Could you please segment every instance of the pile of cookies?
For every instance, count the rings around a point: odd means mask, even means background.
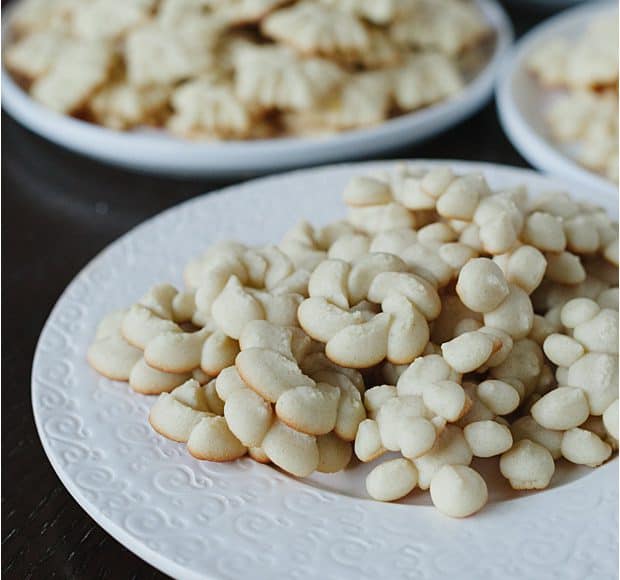
[[[163,127],[179,137],[191,139],[248,139],[333,132],[374,125],[391,117],[434,104],[458,93],[464,86],[464,64],[492,33],[477,5],[469,0],[52,0],[20,0],[11,12],[11,42],[5,52],[5,66],[36,100],[54,110],[121,131],[146,126]]]
[[[487,483],[470,465],[474,458],[499,457],[498,468],[515,490],[542,489],[550,484],[558,458],[593,467],[607,461],[618,445],[618,230],[603,209],[554,192],[530,200],[523,187],[492,191],[482,174],[456,175],[445,165],[422,171],[403,166],[393,172],[352,178],[342,195],[349,209],[347,219],[317,229],[304,221],[289,231],[277,246],[250,247],[236,242],[220,242],[185,267],[185,291],[165,284],[156,286],[126,311],[110,314],[101,324],[87,356],[93,368],[110,378],[127,382],[136,392],[160,396],[150,411],[150,423],[162,436],[187,444],[188,451],[200,460],[229,461],[247,454],[259,462],[271,463],[298,477],[344,470],[352,461],[378,462],[366,480],[369,496],[382,501],[398,500],[417,488],[428,490],[436,507],[450,516],[463,517],[478,511],[487,501]]]
[[[557,39],[541,46],[529,59],[528,67],[546,89],[562,89],[562,94],[552,102],[547,115],[548,127],[553,138],[559,143],[576,147],[575,158],[582,165],[605,176],[618,184],[619,137],[618,126],[619,111],[618,104],[618,75],[619,67],[618,44],[619,40],[617,11],[592,19],[581,37],[575,41]]]

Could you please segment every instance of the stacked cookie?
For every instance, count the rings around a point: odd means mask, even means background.
[[[460,518],[479,510],[487,500],[486,483],[471,465],[474,458],[498,458],[498,469],[515,489],[542,489],[550,484],[558,458],[593,467],[607,461],[618,443],[618,229],[602,209],[555,192],[530,200],[522,187],[492,191],[482,175],[456,175],[446,166],[416,172],[405,166],[391,173],[355,177],[345,189],[348,219],[317,229],[304,221],[288,232],[278,246],[251,247],[235,242],[220,242],[186,266],[184,292],[167,285],[156,286],[127,311],[111,315],[102,322],[88,356],[93,367],[110,378],[127,381],[137,392],[160,395],[150,414],[150,425],[167,438],[186,443],[190,453],[201,460],[228,461],[246,455],[302,478],[316,470],[329,473],[345,469],[354,455],[362,462],[378,462],[367,477],[367,492],[377,500],[394,501],[416,489],[429,490],[434,504],[446,514]]]
[[[127,381],[136,392],[160,396],[150,415],[151,425],[164,436],[186,444],[192,456],[217,462],[233,460],[247,453],[259,461],[270,461],[296,476],[305,476],[316,470],[328,472],[341,470],[349,463],[358,425],[366,416],[362,398],[364,383],[360,372],[334,364],[325,357],[322,346],[314,342],[297,326],[297,310],[307,292],[309,270],[295,268],[293,261],[276,247],[249,248],[239,243],[221,243],[188,264],[184,275],[189,289],[184,293],[167,284],[155,286],[130,309],[109,315],[101,322],[87,356],[92,366],[108,378]],[[316,233],[327,245],[341,233],[352,231],[346,224],[334,224]]]
[[[530,58],[528,64],[530,70],[546,89],[562,89],[562,94],[551,104],[547,117],[549,129],[553,138],[560,144],[577,145],[576,160],[584,166],[618,183],[618,113],[618,13],[596,17],[587,27],[582,37],[573,42],[566,39],[558,39],[541,46]]]
[[[459,92],[465,82],[460,63],[464,54],[476,50],[491,32],[478,8],[469,0],[396,0],[336,2],[329,0],[21,0],[11,12],[12,42],[5,52],[5,65],[37,101],[60,113],[80,117],[120,131],[146,125],[163,126],[174,134],[191,139],[245,139],[330,132],[378,124],[389,117],[434,104]]]

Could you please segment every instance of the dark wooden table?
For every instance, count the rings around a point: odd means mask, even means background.
[[[30,402],[30,372],[36,341],[49,312],[64,288],[87,262],[112,241],[143,220],[192,196],[212,190],[222,184],[207,180],[178,180],[131,173],[97,163],[70,153],[32,134],[3,114],[2,173],[3,206],[2,255],[3,282],[2,321],[2,573],[5,578],[158,578],[163,576],[123,547],[99,527],[76,503],[61,484],[44,455],[35,429]],[[392,152],[388,157],[479,160],[527,167],[505,137],[498,123],[495,104],[491,102],[470,120],[424,144]],[[524,8],[510,10],[518,35],[542,17]]]

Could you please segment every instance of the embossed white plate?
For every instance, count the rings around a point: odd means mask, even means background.
[[[246,458],[229,464],[201,463],[187,454],[185,447],[154,434],[145,420],[153,399],[133,393],[126,384],[109,381],[97,375],[86,363],[85,353],[99,319],[108,311],[131,304],[154,283],[166,280],[180,284],[183,265],[209,244],[221,238],[235,238],[250,243],[276,242],[298,219],[324,224],[345,214],[339,195],[351,175],[394,166],[387,162],[326,167],[257,180],[188,201],[153,218],[112,244],[78,274],[53,309],[37,347],[32,374],[32,399],[37,428],[48,457],[64,485],[91,517],[129,549],[164,572],[178,578],[327,579],[350,580],[368,578],[431,580],[439,577],[574,580],[615,577],[617,570],[617,460],[598,469],[560,469],[550,490],[529,494],[512,494],[487,465],[481,465],[491,489],[491,501],[477,516],[464,520],[451,520],[429,506],[428,494],[414,493],[405,504],[383,504],[366,499],[363,479],[364,467],[356,466],[339,475],[318,475],[303,482]],[[525,184],[533,191],[566,189],[583,199],[596,199],[616,216],[617,200],[599,192],[544,178],[530,171],[492,165],[454,162],[457,172],[482,171],[496,188]]]
[[[501,124],[509,139],[522,156],[533,166],[542,171],[577,181],[585,185],[604,189],[613,194],[618,195],[618,187],[602,176],[583,167],[571,157],[571,148],[554,142],[548,132],[545,120],[545,112],[559,93],[542,87],[526,68],[527,59],[537,48],[549,41],[560,38],[574,39],[583,33],[592,18],[607,11],[612,19],[617,17],[618,2],[592,1],[565,11],[543,22],[519,40],[509,54],[502,66],[502,71],[498,79],[496,91],[497,106]]]
[[[118,132],[55,113],[38,104],[14,82],[6,70],[2,67],[2,105],[10,115],[29,129],[54,142],[82,154],[110,163],[134,169],[158,173],[200,176],[234,176],[263,173],[290,168],[364,157],[408,144],[412,144],[435,135],[465,119],[485,104],[492,94],[494,84],[502,59],[511,43],[513,35],[510,21],[497,0],[476,0],[496,34],[495,45],[485,65],[458,95],[437,105],[389,120],[374,127],[320,137],[288,138],[249,141],[209,142],[190,142],[172,137],[160,131]]]

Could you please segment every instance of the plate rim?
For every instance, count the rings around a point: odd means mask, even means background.
[[[515,75],[522,70],[525,59],[535,45],[559,35],[556,29],[568,26],[584,17],[591,17],[600,12],[613,9],[614,3],[608,0],[597,0],[591,3],[583,3],[565,10],[541,22],[520,38],[506,54],[505,61],[496,83],[496,107],[499,120],[504,132],[517,151],[535,168],[548,174],[576,180],[587,186],[605,188],[610,193],[618,195],[618,189],[612,182],[580,165],[533,129],[522,112],[513,94],[512,87]]]
[[[256,182],[269,183],[289,179],[303,179],[305,173],[328,173],[334,169],[351,170],[394,168],[400,163],[406,163],[414,166],[449,165],[460,171],[489,171],[498,170],[523,175],[524,179],[533,178],[549,184],[550,189],[564,187],[575,189],[575,184],[569,184],[565,179],[543,175],[531,169],[492,163],[454,160],[423,159],[409,160],[397,160],[335,164],[318,168],[302,169],[278,175],[273,175],[229,186],[191,198],[146,219],[112,242],[95,255],[72,279],[61,294],[48,315],[36,345],[31,374],[31,404],[38,437],[54,471],[71,496],[86,513],[102,528],[126,548],[148,563],[160,570],[175,577],[190,578],[220,578],[212,573],[197,573],[161,555],[142,541],[123,529],[85,498],[83,493],[61,466],[41,424],[42,420],[36,399],[36,370],[45,354],[41,348],[41,344],[50,328],[52,320],[75,285],[90,271],[95,269],[104,256],[143,228],[152,227],[154,222],[187,206],[202,203],[211,196],[236,195],[236,190],[254,187]],[[608,465],[589,475],[587,479],[598,476],[601,481],[613,468]],[[598,193],[609,205],[617,207],[618,199],[599,189]],[[336,496],[343,502],[361,501],[329,490],[321,490],[327,494]],[[544,492],[557,494],[569,486],[561,486]],[[579,479],[568,485],[576,484],[584,479]]]
[[[230,175],[234,172],[258,173],[313,164],[344,161],[348,158],[371,155],[394,147],[417,143],[449,129],[473,114],[491,99],[501,64],[514,39],[513,26],[504,8],[498,0],[473,0],[480,6],[496,33],[497,39],[493,54],[483,69],[455,96],[432,106],[387,120],[375,126],[342,132],[324,137],[295,137],[249,141],[195,142],[149,135],[119,132],[56,113],[37,103],[15,83],[3,64],[1,69],[2,89],[2,107],[18,122],[45,139],[83,155],[116,165],[163,174],[195,176],[203,175]],[[10,12],[3,20],[3,31],[8,27]],[[349,153],[348,148],[356,148],[354,153]]]

